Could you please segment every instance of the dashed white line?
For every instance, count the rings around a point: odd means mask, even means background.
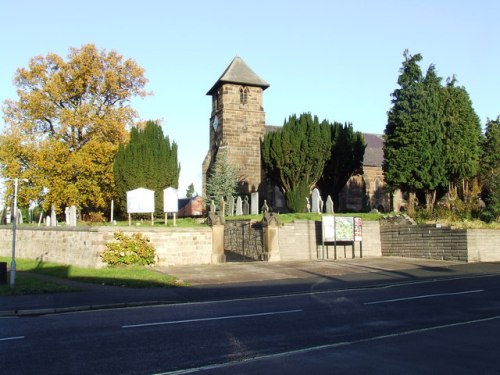
[[[286,314],[302,312],[302,309],[295,309],[297,310],[276,311],[250,314],[234,315],[224,316],[205,318],[193,319],[172,321],[156,322],[122,326],[122,328],[134,328],[151,326],[164,325],[180,324],[196,322],[211,321],[221,320],[234,319],[253,317],[269,316],[274,315]]]
[[[15,340],[23,339],[26,337],[24,336],[16,336],[12,337],[0,338],[0,341],[4,341]]]
[[[450,296],[467,294],[484,292],[484,290],[482,289],[477,289],[479,290],[475,290],[458,292],[443,293],[424,295],[416,296],[393,299],[375,301],[369,302],[365,302],[364,305],[370,305],[388,303],[398,302],[403,301],[419,299],[446,296]]]

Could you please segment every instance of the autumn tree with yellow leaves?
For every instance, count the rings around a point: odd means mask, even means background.
[[[30,182],[20,190],[19,199],[20,205],[32,200],[40,202],[45,210],[54,205],[59,212],[65,206],[75,205],[85,212],[104,210],[115,195],[113,172],[113,160],[119,145],[127,140],[128,134],[127,129],[131,127],[137,114],[129,103],[134,96],[146,96],[144,70],[133,60],[124,58],[115,51],[98,50],[94,45],[88,44],[78,48],[71,48],[66,60],[56,54],[31,58],[28,68],[18,68],[14,81],[17,90],[18,100],[5,100],[3,108],[6,127],[0,138],[0,173],[5,178],[26,178]],[[12,189],[11,184],[6,184],[7,190]]]

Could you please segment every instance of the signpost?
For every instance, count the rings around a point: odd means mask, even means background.
[[[358,217],[349,217],[330,215],[324,215],[322,218],[322,259],[326,259],[329,259],[328,250],[328,244],[327,247],[326,258],[325,257],[325,244],[334,242],[334,259],[337,259],[337,248],[336,250],[337,243],[349,243],[352,247],[352,257],[355,258],[355,242],[360,242],[360,257],[362,257],[362,220]],[[344,246],[344,257],[346,256]]]

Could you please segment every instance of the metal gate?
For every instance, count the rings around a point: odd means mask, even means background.
[[[258,222],[245,221],[241,220],[226,220],[224,228],[224,248],[226,257],[226,261],[240,262],[251,261],[267,261],[268,259],[267,255],[264,250],[262,225]]]

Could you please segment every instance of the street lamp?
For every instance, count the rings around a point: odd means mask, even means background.
[[[17,217],[17,200],[18,186],[19,178],[13,179],[14,183],[14,202],[13,213],[12,246],[12,258],[11,262],[10,283],[10,288],[13,288],[15,285],[16,270],[15,253],[16,239]],[[19,179],[24,182],[28,182],[28,179]]]

